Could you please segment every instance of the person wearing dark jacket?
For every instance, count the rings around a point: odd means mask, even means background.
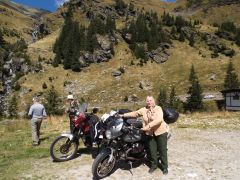
[[[95,130],[94,127],[95,129],[95,124],[99,121],[99,117],[97,116],[98,108],[93,108],[92,113],[90,113],[89,117],[90,131],[91,141],[93,144],[94,145],[95,145],[94,138],[95,134]]]

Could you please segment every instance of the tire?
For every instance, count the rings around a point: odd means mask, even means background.
[[[53,160],[57,162],[61,162],[66,161],[71,159],[75,156],[77,152],[78,146],[76,142],[70,140],[69,137],[65,136],[58,136],[53,142],[50,147],[50,154]],[[58,154],[59,153],[61,154]]]
[[[116,162],[116,159],[113,155],[113,158],[111,162],[109,164],[108,161],[109,160],[111,153],[111,151],[102,151],[95,159],[92,166],[92,171],[93,177],[97,179],[101,179],[111,174],[112,171],[115,166]],[[108,166],[106,170],[106,168],[107,164]],[[101,171],[103,172],[100,172]]]

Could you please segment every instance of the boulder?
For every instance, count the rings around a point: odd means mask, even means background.
[[[151,85],[148,83],[147,83],[143,80],[142,79],[139,83],[139,88],[144,90],[148,90],[152,89]]]
[[[32,91],[32,89],[30,88],[24,87],[22,86],[20,90],[20,96],[22,96]]]
[[[157,63],[162,63],[167,61],[170,54],[165,51],[164,51],[162,47],[158,47],[157,49],[152,51],[149,53],[149,57],[155,61]]]
[[[122,71],[116,70],[112,72],[112,76],[116,77],[121,76],[122,73],[120,72]]]
[[[130,96],[129,101],[135,102],[139,101],[139,99],[136,94],[134,94]]]
[[[216,74],[212,74],[214,75],[211,75],[209,79],[213,81],[217,80],[216,79]]]
[[[193,34],[195,37],[197,33],[193,28],[186,26],[185,26],[181,28],[181,30],[184,34],[187,39],[191,39],[190,38]]]
[[[235,51],[232,49],[227,49],[225,50],[221,53],[227,56],[231,57],[235,55]]]
[[[103,50],[107,50],[105,51],[110,50],[111,46],[111,41],[109,37],[110,36],[107,36],[97,35],[97,39],[98,43],[102,49]]]

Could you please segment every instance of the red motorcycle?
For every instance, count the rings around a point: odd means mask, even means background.
[[[90,132],[91,125],[90,127],[89,121],[91,117],[91,114],[87,114],[86,112],[87,106],[84,107],[80,107],[79,111],[76,112],[73,118],[74,124],[74,128],[73,133],[64,133],[57,137],[53,142],[50,147],[50,154],[53,160],[59,162],[61,162],[69,160],[73,158],[76,155],[80,141],[81,138],[85,146],[90,147],[88,146],[92,146],[92,142]]]

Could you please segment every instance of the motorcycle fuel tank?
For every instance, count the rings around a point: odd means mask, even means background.
[[[124,134],[123,140],[126,142],[135,142],[140,141],[142,137],[140,132],[138,131],[140,130],[132,130],[132,131],[125,135]]]

